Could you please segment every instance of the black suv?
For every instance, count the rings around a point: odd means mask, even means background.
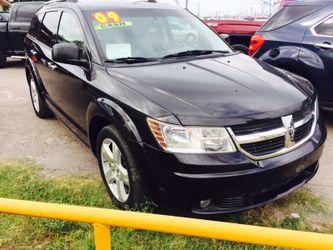
[[[299,76],[273,67],[232,50],[222,39],[198,19],[183,9],[160,3],[139,1],[134,3],[122,2],[79,1],[75,2],[53,1],[39,10],[34,18],[25,42],[26,50],[29,59],[26,65],[26,74],[36,115],[44,119],[54,114],[75,132],[92,150],[98,159],[102,178],[113,201],[120,207],[134,207],[148,200],[168,203],[199,214],[210,214],[234,212],[258,206],[286,195],[310,180],[316,173],[327,131],[319,117],[316,94],[310,82]],[[185,28],[180,32],[171,28],[180,25]]]

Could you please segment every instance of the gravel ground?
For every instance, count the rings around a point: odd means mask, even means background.
[[[73,174],[92,175],[98,175],[98,170],[97,161],[86,145],[81,142],[69,129],[56,119],[41,120],[35,116],[31,103],[27,85],[24,73],[24,64],[20,61],[10,61],[8,67],[0,70],[0,159],[30,159],[35,161],[43,167],[45,175],[69,175]],[[313,190],[323,196],[333,203],[333,115],[326,115],[328,134],[328,138],[322,159],[320,168],[318,173],[308,185]]]

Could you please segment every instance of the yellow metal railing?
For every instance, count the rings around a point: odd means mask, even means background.
[[[308,249],[333,250],[333,235],[326,234],[305,232],[246,225],[221,222],[178,217],[125,211],[85,207],[37,202],[26,201],[7,199],[0,199],[0,213],[4,213],[69,221],[88,223],[93,224],[94,228],[95,242],[97,250],[111,249],[111,241],[110,226],[117,227],[121,227],[177,234],[238,242],[271,246],[304,249]]]

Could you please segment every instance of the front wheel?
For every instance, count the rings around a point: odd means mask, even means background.
[[[139,168],[139,164],[135,158],[127,142],[118,130],[114,126],[110,125],[102,129],[98,136],[97,143],[97,154],[101,175],[109,195],[114,203],[119,207],[123,209],[129,208],[130,209],[136,209],[143,205],[145,201],[148,201],[144,186],[143,177],[140,173]]]

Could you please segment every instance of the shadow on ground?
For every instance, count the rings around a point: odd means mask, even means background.
[[[24,67],[25,63],[25,60],[17,60],[9,59],[6,64],[5,68],[2,69],[5,70],[9,68],[20,68]]]

